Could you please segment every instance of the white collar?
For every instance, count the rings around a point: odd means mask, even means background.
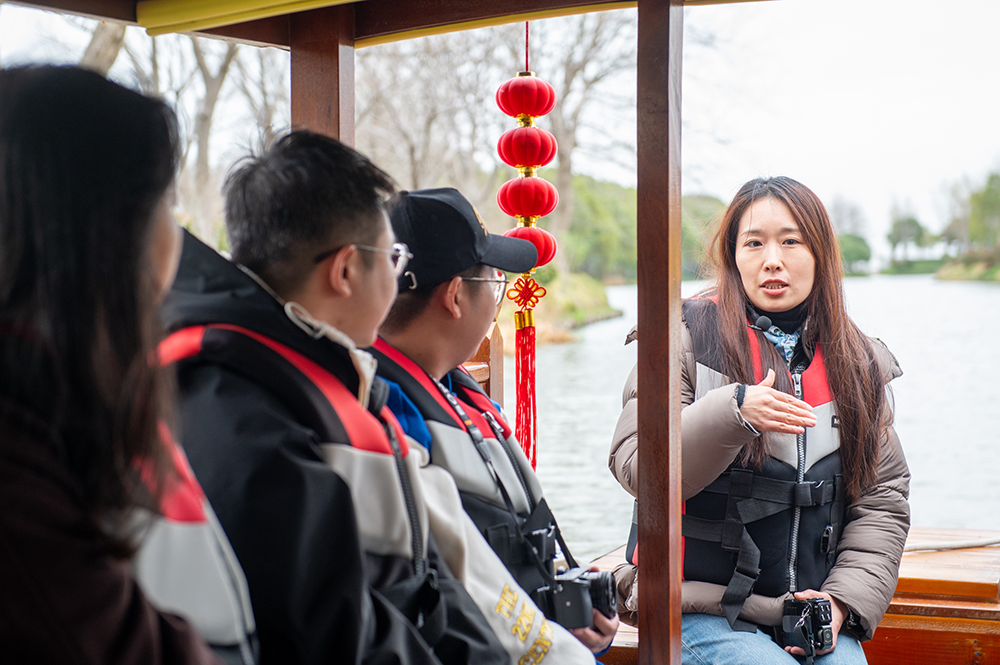
[[[368,353],[358,348],[350,337],[330,324],[315,319],[305,307],[293,301],[285,301],[262,279],[246,266],[236,263],[238,267],[250,277],[281,305],[289,319],[313,339],[325,337],[347,349],[352,362],[359,376],[358,399],[364,409],[368,407],[370,393],[377,367],[377,360]]]

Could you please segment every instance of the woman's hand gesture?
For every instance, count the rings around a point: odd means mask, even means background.
[[[796,434],[804,433],[804,427],[813,427],[816,423],[816,419],[809,404],[785,393],[772,388],[775,378],[774,370],[770,368],[764,379],[758,384],[747,387],[743,403],[740,409],[743,418],[759,432],[776,432]]]

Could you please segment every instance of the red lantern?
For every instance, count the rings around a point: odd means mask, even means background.
[[[554,107],[556,100],[555,91],[551,85],[528,72],[523,72],[516,77],[502,84],[496,93],[496,101],[501,110],[506,114],[512,117],[527,116],[535,117],[548,114]]]
[[[557,144],[553,135],[545,130],[532,126],[528,126],[512,129],[504,133],[500,138],[497,145],[498,154],[505,163],[516,168],[524,168],[544,166],[551,162],[555,157],[557,149]]]
[[[543,229],[536,227],[516,227],[505,232],[504,236],[517,238],[527,240],[531,242],[535,245],[538,255],[536,268],[543,266],[550,262],[556,255],[557,245],[555,237],[549,232]]]
[[[535,177],[526,177],[511,180],[503,184],[498,191],[497,197],[498,205],[504,213],[516,217],[540,217],[550,214],[555,208],[558,202],[558,193],[554,185],[541,178]]]

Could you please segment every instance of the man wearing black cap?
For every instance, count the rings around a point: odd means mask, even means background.
[[[390,385],[389,404],[407,434],[430,452],[432,465],[448,470],[458,487],[463,506],[482,538],[472,538],[468,544],[473,550],[485,539],[517,584],[507,589],[518,598],[518,606],[536,590],[551,583],[554,564],[563,557],[574,565],[531,467],[497,406],[460,365],[474,355],[496,316],[507,284],[503,271],[521,273],[533,268],[538,256],[531,242],[488,233],[474,207],[455,189],[444,188],[399,193],[389,215],[396,236],[411,247],[414,257],[399,280],[399,293],[372,351],[379,362],[378,374]],[[562,621],[595,654],[607,649],[617,629],[618,618],[612,609],[607,617],[586,603],[574,619]],[[547,606],[544,593],[535,601]],[[503,601],[492,600],[493,605],[503,608]]]

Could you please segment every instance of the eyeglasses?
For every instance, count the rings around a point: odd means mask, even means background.
[[[508,282],[507,276],[500,270],[493,271],[494,276],[489,278],[479,277],[463,277],[463,281],[482,282],[487,282],[496,284],[493,288],[496,305],[499,307],[503,300]]]
[[[394,243],[390,249],[386,249],[360,244],[352,244],[356,249],[366,251],[388,255],[393,266],[395,277],[402,274],[409,260],[413,258],[413,254],[409,250],[407,245],[403,243]],[[344,246],[328,250],[318,255],[314,259],[314,263],[317,264],[341,250]]]

